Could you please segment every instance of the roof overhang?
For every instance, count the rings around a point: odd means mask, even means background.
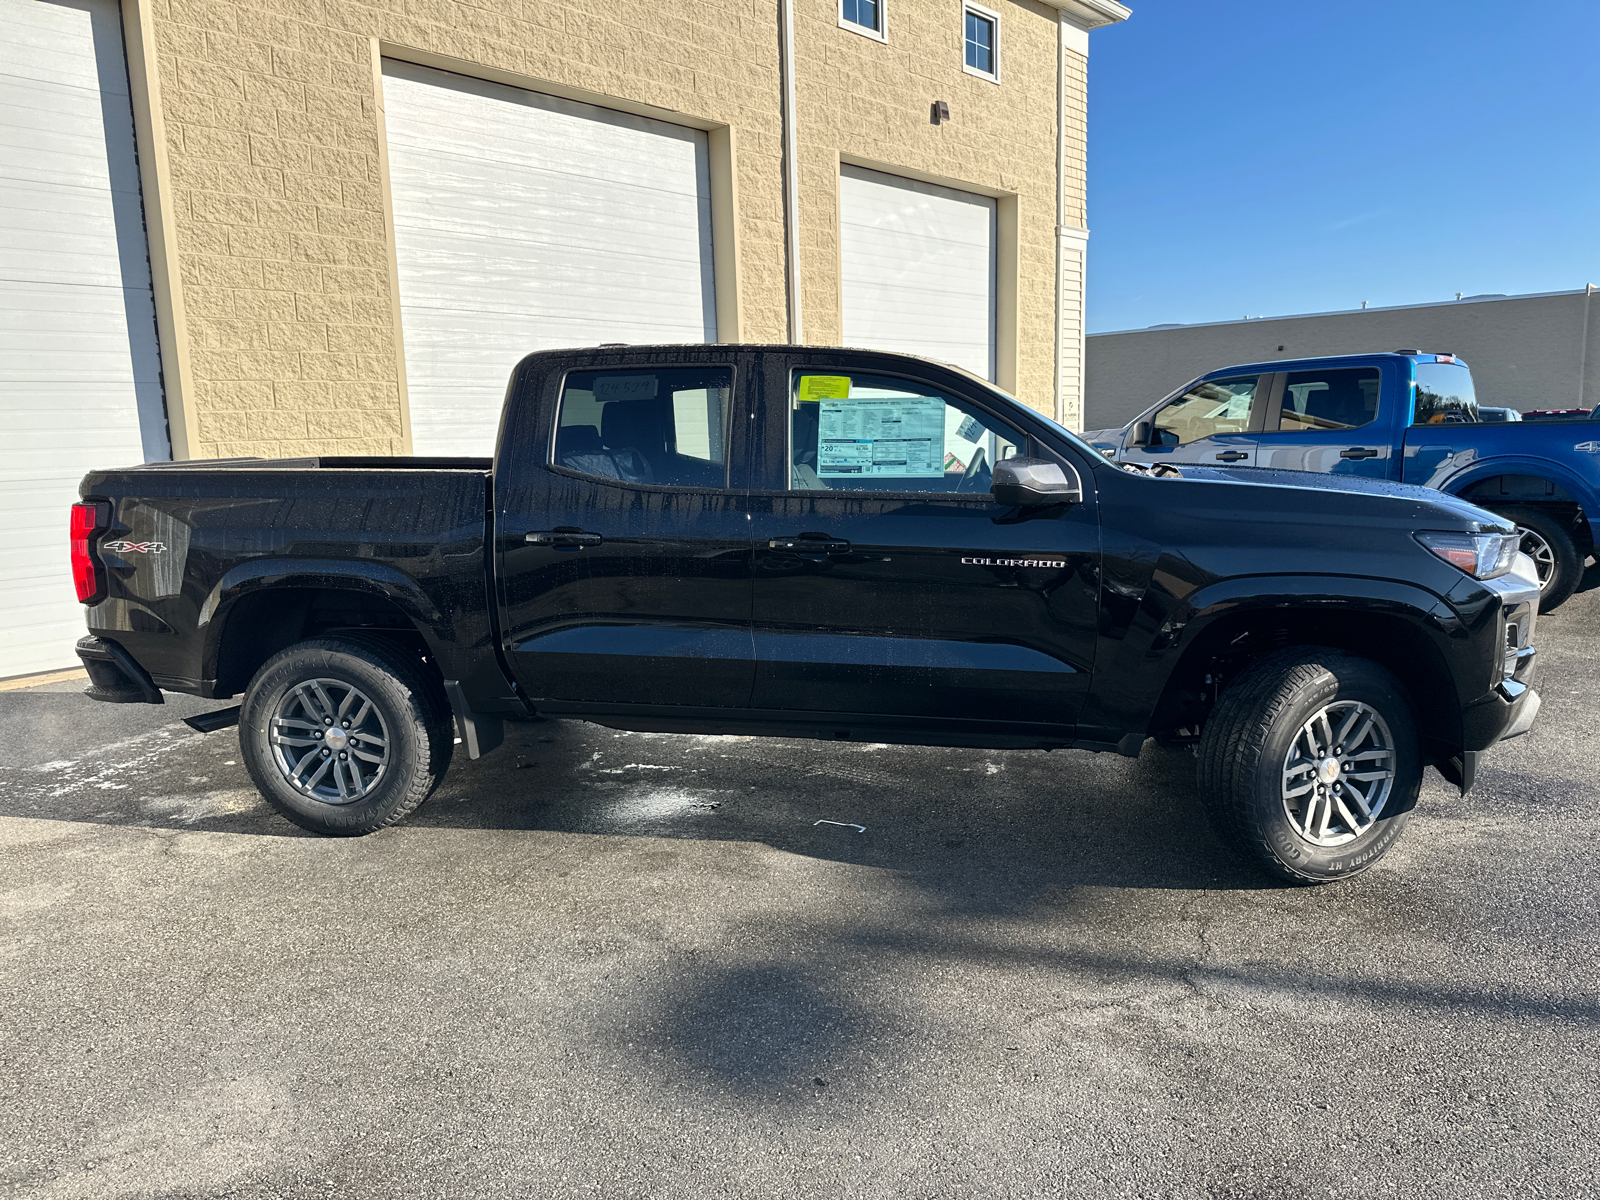
[[[1126,20],[1131,16],[1131,9],[1115,0],[1045,0],[1059,10],[1064,16],[1082,28],[1090,30],[1106,26]]]

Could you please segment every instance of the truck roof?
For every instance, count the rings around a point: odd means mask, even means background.
[[[1330,365],[1344,363],[1370,362],[1374,360],[1395,359],[1411,362],[1434,362],[1443,359],[1462,366],[1468,365],[1464,360],[1448,351],[1395,350],[1341,355],[1309,356],[1286,358],[1249,363],[1228,365],[1206,373],[1199,378],[1208,379],[1222,375],[1251,370],[1267,371],[1280,370],[1288,363],[1314,363],[1320,365]]]

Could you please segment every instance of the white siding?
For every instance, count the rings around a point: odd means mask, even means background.
[[[996,369],[997,203],[987,197],[848,166],[841,170],[841,241],[843,300],[843,340],[847,345],[916,354],[955,364],[993,381]]]
[[[0,267],[0,540],[0,677],[77,665],[72,646],[86,626],[71,580],[68,539],[69,507],[87,470],[169,458],[152,297],[119,10],[115,0],[0,0]]]
[[[507,379],[514,363],[531,351],[600,343],[705,342],[716,340],[707,134],[701,131],[397,62],[384,62],[384,99],[413,445],[417,454],[486,454],[491,452]]]

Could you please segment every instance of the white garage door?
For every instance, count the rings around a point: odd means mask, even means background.
[[[491,452],[507,379],[513,364],[530,351],[601,343],[706,342],[716,340],[707,135],[700,131],[397,62],[384,62],[384,91],[404,343],[415,454],[485,454]]]
[[[119,12],[116,0],[0,0],[0,431],[0,677],[77,665],[72,646],[86,627],[71,581],[68,538],[69,507],[86,470],[169,458],[151,289]]]
[[[958,365],[991,380],[995,378],[997,201],[988,197],[847,166],[841,168],[841,240],[843,300],[843,339],[846,345],[917,354]]]

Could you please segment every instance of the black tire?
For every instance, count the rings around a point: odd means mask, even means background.
[[[1541,539],[1547,547],[1554,559],[1547,577],[1541,579],[1540,613],[1551,612],[1572,595],[1581,582],[1586,556],[1577,548],[1570,527],[1542,509],[1531,506],[1497,506],[1493,511],[1511,521],[1523,532],[1535,534],[1535,539],[1524,539],[1524,551],[1531,553]]]
[[[427,798],[447,770],[454,745],[453,722],[442,687],[418,658],[384,638],[356,636],[317,637],[289,647],[268,660],[256,673],[244,695],[239,722],[241,754],[254,783],[272,806],[294,824],[326,836],[361,836],[401,821]],[[384,740],[379,764],[365,764],[370,775],[355,799],[318,798],[336,783],[340,794],[354,788],[365,758],[379,752],[371,738],[358,742],[359,733],[345,733],[338,744],[348,747],[349,765],[332,763],[334,779],[325,774],[311,791],[290,781],[289,759],[280,761],[274,743],[274,718],[295,721],[296,729],[279,724],[276,737],[299,733],[314,705],[323,712],[313,681],[332,681],[321,693],[327,699],[351,694],[372,705],[363,726]],[[310,739],[324,739],[320,729],[303,743],[311,760],[300,777],[305,781],[333,751],[312,747]],[[287,756],[299,756],[303,746],[279,746]],[[298,702],[290,694],[304,685],[300,696],[314,698]]]
[[[1250,665],[1224,690],[1202,733],[1198,754],[1197,777],[1201,799],[1220,837],[1246,858],[1275,878],[1301,884],[1318,884],[1348,878],[1366,870],[1389,850],[1404,828],[1419,791],[1423,766],[1411,703],[1393,676],[1378,664],[1338,650],[1300,647],[1269,655]],[[1315,714],[1333,705],[1336,718],[1358,711],[1358,705],[1378,714],[1369,745],[1388,740],[1392,755],[1386,768],[1394,774],[1369,826],[1351,829],[1339,818],[1321,821],[1322,842],[1355,833],[1338,844],[1324,844],[1303,832],[1290,808],[1295,803],[1304,817],[1306,801],[1286,799],[1285,774],[1292,748],[1298,754],[1303,729]],[[1335,802],[1318,799],[1315,812],[1355,812],[1358,827],[1367,817],[1342,796]],[[1379,766],[1384,762],[1372,749],[1359,752]],[[1335,769],[1331,789],[1346,785]],[[1320,776],[1314,772],[1306,777],[1314,790]],[[1353,786],[1376,786],[1370,780]],[[1318,823],[1306,816],[1307,827]]]

